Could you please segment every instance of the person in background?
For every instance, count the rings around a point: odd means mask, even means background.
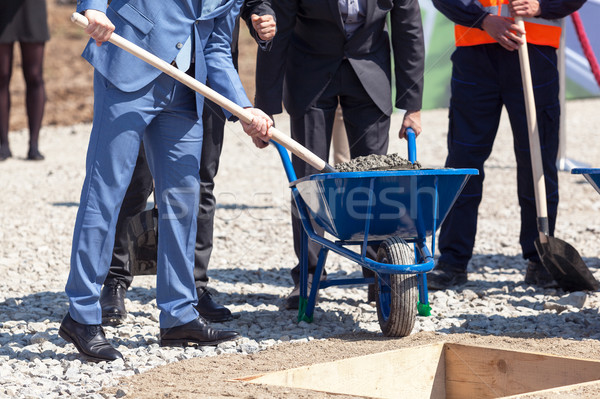
[[[200,165],[200,196],[197,220],[197,230],[195,247],[194,277],[198,300],[195,307],[199,314],[209,322],[222,322],[231,320],[233,316],[230,310],[214,301],[207,287],[209,279],[207,272],[213,245],[213,229],[216,204],[214,193],[214,179],[217,174],[224,136],[225,116],[220,107],[206,98],[202,115],[204,132]],[[147,200],[153,189],[152,175],[142,146],[136,163],[131,182],[123,200],[116,227],[115,243],[109,272],[104,282],[100,298],[102,310],[102,324],[114,326],[120,324],[127,314],[125,303],[126,293],[133,280],[130,266],[127,227],[133,217],[145,209]],[[267,50],[276,32],[276,22],[270,4],[271,0],[245,0],[240,16],[247,22],[252,34],[263,49]],[[233,62],[237,69],[239,20],[233,32],[232,51]]]
[[[1,0],[0,5],[0,161],[12,157],[8,135],[9,131],[10,97],[9,85],[12,73],[14,43],[19,42],[21,53],[23,73],[26,85],[26,105],[29,133],[29,148],[26,160],[43,160],[44,156],[39,151],[39,136],[45,107],[46,97],[43,75],[43,67],[45,43],[50,39],[47,21],[46,0]]]
[[[342,110],[339,105],[336,110],[336,113],[332,130],[332,151],[333,165],[348,162],[351,160],[349,144],[347,135],[344,126]]]
[[[282,99],[290,118],[292,138],[323,159],[328,158],[334,121],[337,107],[341,106],[352,158],[373,154],[387,154],[389,140],[390,118],[393,110],[391,86],[392,66],[390,48],[393,56],[396,88],[395,107],[406,110],[398,137],[405,137],[405,128],[412,127],[418,135],[421,131],[420,111],[421,107],[425,56],[420,8],[417,0],[280,0],[272,3],[277,19],[278,32],[270,52],[258,51],[257,68],[255,105],[270,115],[282,113]],[[293,289],[286,299],[285,308],[298,309],[300,268],[299,264],[292,269]],[[300,259],[302,227],[295,206],[292,201],[292,223],[296,256]],[[309,241],[308,269],[310,282],[314,275],[320,246]],[[318,171],[294,155],[292,162],[298,179]],[[369,247],[367,251],[370,257],[375,257],[376,249]],[[389,18],[390,33],[386,27]]]
[[[437,290],[465,284],[468,280],[466,267],[472,256],[476,233],[478,209],[482,196],[485,162],[491,153],[503,106],[507,109],[512,129],[517,169],[517,186],[521,217],[520,241],[523,258],[528,261],[525,283],[542,287],[553,286],[555,282],[542,264],[534,244],[538,233],[526,114],[518,51],[524,32],[516,25],[511,17],[519,16],[524,18],[528,51],[533,83],[547,195],[549,232],[554,233],[559,198],[556,160],[558,152],[560,108],[556,50],[559,46],[561,31],[559,20],[580,8],[586,0],[515,0],[510,3],[503,1],[496,4],[483,0],[433,0],[435,7],[455,24],[456,49],[451,57],[453,64],[449,115],[448,154],[445,165],[452,168],[477,168],[480,174],[470,178],[440,229],[439,248],[441,254],[435,268],[427,276],[429,289]]]
[[[113,361],[123,356],[106,338],[101,324],[102,310],[99,301],[101,288],[109,269],[120,206],[132,176],[142,139],[155,184],[158,213],[158,239],[156,303],[160,311],[160,346],[187,345],[214,345],[239,338],[238,332],[213,329],[198,313],[194,306],[198,300],[193,276],[196,223],[199,198],[199,174],[203,135],[202,121],[203,97],[161,71],[114,45],[107,43],[113,31],[142,48],[151,48],[156,56],[203,82],[210,81],[213,89],[253,114],[252,123],[242,123],[245,132],[263,147],[270,138],[268,130],[272,122],[265,113],[251,106],[231,59],[232,31],[243,0],[175,0],[167,2],[151,2],[143,0],[113,0],[108,7],[107,1],[82,0],[77,3],[77,12],[83,13],[90,23],[85,31],[91,38],[82,55],[94,66],[94,117],[86,161],[86,173],[74,230],[70,270],[65,289],[69,302],[69,309],[59,328],[59,335],[91,361]]]

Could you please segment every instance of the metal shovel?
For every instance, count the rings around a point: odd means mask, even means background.
[[[523,34],[524,44],[520,44],[519,53],[520,66],[523,84],[527,117],[530,149],[537,215],[537,223],[539,236],[534,243],[543,265],[562,289],[566,291],[595,290],[599,289],[599,284],[590,271],[575,248],[569,244],[557,238],[549,236],[545,183],[543,169],[533,89],[527,45]],[[515,17],[515,23],[525,31],[524,24],[522,17]]]

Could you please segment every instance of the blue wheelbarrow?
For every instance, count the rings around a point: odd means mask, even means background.
[[[303,227],[298,321],[312,322],[318,290],[332,286],[366,284],[374,284],[378,319],[382,331],[386,336],[397,337],[409,336],[414,326],[417,314],[428,316],[430,312],[425,274],[434,268],[435,232],[446,216],[470,176],[478,174],[477,169],[426,169],[328,173],[311,175],[297,180],[287,151],[280,145],[274,142],[282,160]],[[376,273],[374,278],[320,279],[330,250]],[[310,291],[308,293],[308,239],[318,243],[321,247]],[[416,162],[416,143],[414,131],[408,131],[408,153],[410,162]],[[314,231],[313,222],[335,237],[335,241],[320,236]],[[365,253],[368,245],[378,246],[377,259],[369,259]],[[357,252],[347,247],[361,245],[361,251]],[[428,248],[427,237],[431,243]]]
[[[600,168],[576,168],[571,171],[572,174],[579,174],[583,175],[588,182],[593,186],[598,193],[600,193]]]

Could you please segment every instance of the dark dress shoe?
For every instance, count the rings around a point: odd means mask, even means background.
[[[8,145],[4,145],[6,146],[0,146],[0,161],[3,161],[13,156],[12,155],[12,154]]]
[[[465,268],[458,267],[442,262],[438,262],[434,269],[426,275],[427,279],[427,288],[430,290],[444,290],[466,284],[468,281],[468,276]]]
[[[208,325],[206,321],[201,316],[196,319],[184,325],[168,328],[160,328],[160,346],[178,346],[190,344],[204,346],[214,346],[220,343],[236,339],[240,337],[238,333],[234,331],[214,329]]]
[[[112,281],[106,282],[102,289],[100,297],[100,303],[102,310],[102,324],[105,325],[116,326],[122,323],[123,319],[126,317],[127,313],[124,302],[127,289],[125,283],[114,280]]]
[[[527,285],[534,285],[544,289],[549,288],[558,288],[558,284],[544,266],[541,262],[538,262],[529,260],[527,266],[526,273],[524,281]]]
[[[286,298],[285,303],[285,308],[288,310],[296,310],[299,308],[300,292],[300,282],[295,283],[294,287],[290,293]],[[313,274],[309,274],[308,278],[307,291],[307,296],[310,295],[311,289],[312,287],[312,283],[314,276]],[[327,276],[323,275],[321,277],[321,281],[325,281]],[[319,297],[319,292],[317,291],[316,301]]]
[[[195,307],[199,314],[209,322],[223,322],[232,320],[234,317],[230,310],[214,301],[208,289],[204,287],[197,288],[198,302]]]
[[[377,294],[375,283],[371,283],[373,284],[368,284],[367,297],[367,299],[369,303],[374,302],[376,302]]]
[[[61,324],[59,331],[59,335],[66,341],[74,344],[76,348],[86,359],[94,362],[107,361],[112,361],[119,358],[123,358],[122,354],[111,345],[106,338],[101,325],[88,325],[79,323],[72,319],[68,312]]]
[[[37,148],[30,148],[28,152],[27,159],[28,160],[40,161],[45,159],[45,157],[41,154]]]
[[[296,310],[299,308],[300,290],[300,285],[298,282],[294,287],[290,293],[286,298],[285,303],[285,308],[289,310]],[[310,288],[308,291],[310,292]]]

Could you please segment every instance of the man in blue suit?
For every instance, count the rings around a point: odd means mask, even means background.
[[[208,289],[209,278],[207,274],[213,246],[213,229],[216,206],[216,199],[214,193],[215,179],[219,166],[219,160],[224,140],[224,132],[226,120],[221,107],[209,100],[205,100],[203,114],[203,142],[200,169],[200,197],[197,222],[194,275],[198,300],[195,307],[199,314],[209,322],[223,322],[231,320],[235,317],[228,308],[216,302]],[[103,325],[119,325],[127,316],[125,301],[128,289],[134,280],[132,272],[134,260],[130,259],[130,245],[143,254],[146,261],[155,260],[156,248],[143,245],[139,246],[137,240],[129,237],[128,231],[132,224],[141,227],[140,220],[147,220],[148,212],[154,214],[155,210],[145,211],[147,200],[153,190],[153,179],[147,163],[144,150],[141,148],[130,184],[124,197],[116,227],[115,241],[110,269],[101,292],[100,298]],[[276,22],[270,5],[272,0],[245,0],[239,18],[244,19],[252,35],[263,50],[268,51],[276,31]],[[239,23],[236,23],[231,44],[233,62],[237,69],[238,51]],[[148,233],[144,230],[142,236]]]
[[[269,140],[268,129],[273,122],[261,111],[251,107],[231,60],[231,32],[243,0],[175,0],[167,2],[154,2],[143,0],[113,0],[107,9],[107,0],[78,0],[77,11],[84,13],[90,23],[86,31],[92,38],[82,55],[94,66],[94,118],[86,162],[86,174],[74,231],[70,273],[65,289],[71,306],[59,329],[59,335],[72,344],[91,361],[114,360],[123,356],[107,341],[101,326],[100,289],[109,269],[119,208],[133,172],[142,138],[153,177],[159,213],[158,238],[157,306],[160,310],[160,344],[164,346],[187,344],[212,345],[238,338],[237,332],[211,329],[194,308],[197,298],[193,275],[195,234],[199,192],[199,171],[203,136],[202,119],[203,97],[160,71],[113,45],[106,43],[113,31],[204,82],[209,79],[214,89],[241,106],[248,107],[255,117],[251,124],[242,123],[244,129],[258,146]]]

